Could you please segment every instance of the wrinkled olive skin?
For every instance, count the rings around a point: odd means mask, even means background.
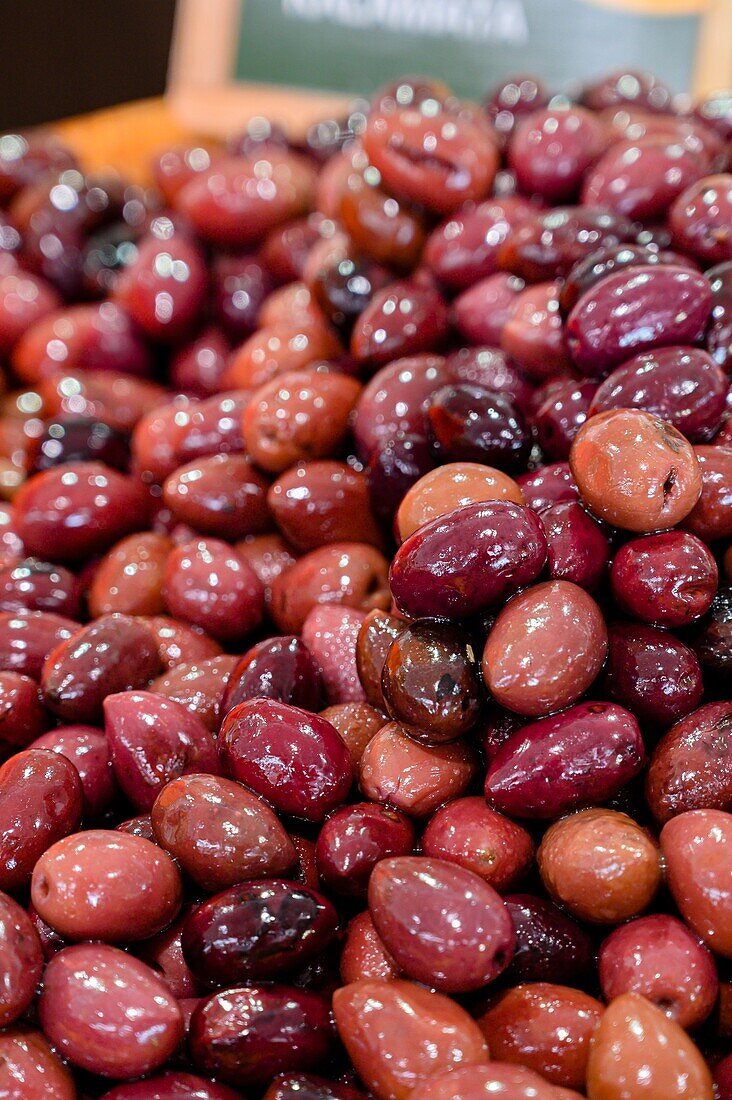
[[[195,975],[211,987],[221,988],[237,982],[263,980],[295,971],[320,954],[332,941],[338,926],[338,916],[330,902],[317,892],[284,880],[268,878],[235,886],[209,899],[190,913],[184,924],[182,939],[183,956]]]
[[[524,727],[513,734],[492,759],[487,773],[485,791],[489,803],[510,816],[553,820],[581,805],[604,802],[615,794],[641,770],[646,757],[638,724],[631,713],[614,704],[589,702],[579,704],[557,715],[541,719]]]
[[[475,614],[499,603],[519,588],[535,579],[545,562],[547,551],[543,526],[531,510],[507,501],[494,501],[481,504],[468,505],[426,524],[402,543],[391,565],[390,582],[393,596],[400,610],[413,617],[439,617],[460,618]]]
[[[286,986],[273,984],[268,986],[233,987],[199,1002],[192,1016],[189,1031],[189,1045],[192,1061],[197,1068],[235,1086],[244,1088],[267,1085],[278,1072],[316,1069],[328,1055],[332,1042],[332,1028],[328,1003],[320,995]]]

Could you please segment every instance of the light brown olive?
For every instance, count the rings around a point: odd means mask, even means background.
[[[646,1100],[713,1100],[714,1094],[711,1075],[698,1049],[681,1028],[642,996],[630,993],[616,998],[606,1010],[592,1040],[587,1075],[587,1095],[590,1100],[626,1100],[637,1097]]]
[[[529,716],[541,716],[566,707],[576,701],[591,685],[599,673],[607,654],[608,638],[604,620],[599,607],[587,592],[568,581],[555,580],[533,586],[516,596],[500,612],[489,634],[483,656],[483,677],[495,700],[510,710]]]
[[[265,470],[278,474],[294,463],[309,459],[324,458],[334,453],[345,437],[350,417],[361,391],[361,386],[355,379],[339,373],[304,370],[285,374],[262,386],[256,391],[243,415],[243,436],[246,447],[254,462]]]
[[[477,762],[472,748],[462,739],[447,744],[429,747],[418,743],[409,737],[398,723],[392,722],[383,726],[369,742],[361,756],[359,780],[361,789],[367,798],[390,805],[412,816],[420,817],[429,815],[441,804],[464,793],[476,771]]]
[[[364,750],[372,738],[387,721],[386,716],[366,702],[346,702],[333,705],[320,712],[337,730],[346,744],[356,769],[359,764]]]
[[[303,463],[293,467],[280,476],[269,489],[267,501],[272,516],[286,539],[297,550],[305,552],[326,544],[346,540],[367,543],[381,547],[383,538],[371,510],[367,476],[362,472],[351,468],[347,463],[329,460]]]
[[[603,1008],[600,1002],[582,991],[566,986],[540,982],[519,985],[500,995],[478,1022],[488,1042],[492,1057],[500,1061],[522,1065],[534,1070],[554,1084],[569,1088],[584,1089],[591,1038],[602,1016]]]
[[[627,815],[607,809],[589,809],[564,818],[549,827],[536,854],[540,873],[548,893],[575,916],[594,923],[614,924],[639,914],[650,904],[661,882],[660,858],[657,847],[640,825]]]
[[[523,494],[515,481],[508,475],[493,467],[471,462],[456,462],[440,466],[421,477],[406,493],[397,513],[396,523],[399,539],[404,540],[425,523],[466,504],[491,500],[509,500],[519,504],[524,504]]]
[[[159,931],[175,917],[181,905],[182,889],[179,872],[167,854],[156,845],[138,836],[107,830],[90,830],[77,833],[57,842],[42,855],[34,869],[31,886],[33,905],[43,920],[68,940],[95,939],[120,942],[147,938]]]
[[[702,491],[702,474],[694,450],[684,436],[670,424],[649,413],[635,409],[613,409],[590,418],[580,429],[572,445],[569,461],[572,473],[584,501],[596,515],[614,525],[628,530],[645,533],[672,527],[681,522],[692,511]]]

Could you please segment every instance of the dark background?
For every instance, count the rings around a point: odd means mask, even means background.
[[[175,0],[7,0],[0,4],[0,131],[25,127],[140,98],[157,95],[164,91]]]

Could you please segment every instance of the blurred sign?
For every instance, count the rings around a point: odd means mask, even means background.
[[[371,92],[380,84],[405,73],[427,73],[443,79],[460,95],[479,97],[501,77],[518,72],[534,73],[556,88],[621,65],[652,69],[678,91],[690,87],[703,10],[709,5],[702,0],[245,0],[241,16],[235,72],[239,79],[351,92]]]

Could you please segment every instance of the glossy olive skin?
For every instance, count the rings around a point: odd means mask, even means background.
[[[732,362],[732,261],[715,266],[706,273],[712,289],[712,309],[710,322],[706,334],[706,347],[715,362],[729,373]]]
[[[630,993],[616,998],[607,1009],[595,1035],[590,1053],[587,1078],[588,1096],[595,1100],[617,1100],[635,1093],[651,1100],[674,1100],[693,1097],[699,1100],[713,1100],[713,1088],[711,1075],[697,1048],[678,1025],[666,1017],[643,997]]]
[[[337,991],[333,999],[333,1009],[339,1034],[361,1079],[376,1095],[405,1100],[421,1082],[441,1071],[465,1065],[483,1065],[488,1059],[487,1046],[477,1026],[470,1016],[451,999],[410,982],[400,981],[357,981]]]
[[[163,668],[173,669],[183,662],[211,659],[222,654],[222,647],[199,627],[165,616],[141,617],[137,620],[142,622],[149,630],[153,636]]]
[[[162,979],[148,966],[116,948],[101,944],[79,944],[60,951],[47,965],[40,1005],[40,1017],[44,1032],[64,1056],[76,1066],[102,1076],[130,1078],[142,1075],[161,1066],[173,1053],[185,1032],[180,1008]],[[108,1041],[109,1034],[114,1034],[114,1043]]]
[[[163,500],[179,521],[207,535],[233,540],[264,531],[270,526],[266,503],[267,482],[243,455],[216,454],[197,459],[179,468],[166,479],[163,488]]]
[[[696,537],[685,532],[671,531],[627,542],[616,554],[612,564],[610,576],[614,596],[622,610],[645,622],[672,629],[685,626],[695,621],[709,610],[717,588],[718,572],[716,562],[707,547]]]
[[[590,687],[602,667],[607,651],[607,632],[599,606],[582,588],[562,580],[553,580],[530,588],[514,597],[500,612],[489,634],[482,657],[483,678],[494,700],[511,710],[533,717],[544,715],[572,704]]]
[[[515,928],[516,946],[507,975],[518,982],[570,982],[575,986],[583,986],[592,970],[594,951],[592,942],[584,929],[550,901],[528,894],[512,894],[504,898]]]
[[[701,469],[693,449],[685,437],[670,424],[649,413],[633,409],[612,409],[590,418],[580,429],[572,445],[569,462],[582,499],[596,515],[615,526],[640,533],[646,533],[675,526],[689,514],[698,500],[702,489]]]
[[[177,1072],[164,1072],[142,1081],[119,1085],[104,1093],[102,1100],[239,1100],[240,1094],[223,1085],[193,1074]]]
[[[323,718],[275,700],[256,699],[237,705],[227,715],[221,728],[218,744],[222,768],[225,772],[268,800],[276,810],[314,821],[322,821],[328,812],[345,801],[351,786],[353,773],[350,755],[338,732]]]
[[[611,247],[630,239],[633,233],[632,225],[625,216],[614,214],[605,203],[588,203],[583,207],[558,207],[547,213],[538,213],[509,236],[503,244],[499,253],[499,266],[530,283],[566,277],[574,265],[601,247]]]
[[[10,896],[0,893],[0,1023],[4,1028],[16,1021],[31,1004],[43,969],[44,959],[40,940],[28,914]]]
[[[531,510],[505,500],[465,506],[426,524],[400,546],[390,568],[390,583],[394,599],[401,610],[412,617],[441,616],[459,618],[478,613],[502,601],[523,585],[535,579],[546,560],[546,541],[541,523]]]
[[[19,533],[29,554],[62,562],[73,562],[106,550],[122,537],[145,523],[146,505],[142,486],[98,461],[55,467],[28,479],[16,495],[14,502]]]
[[[373,608],[387,608],[389,604],[387,576],[388,564],[383,554],[374,547],[362,543],[343,542],[321,547],[298,559],[293,566],[275,578],[271,587],[268,610],[277,627],[284,633],[300,633],[310,611],[319,604],[340,604],[366,613]]]
[[[152,634],[141,621],[116,614],[101,617],[79,631],[49,654],[43,669],[41,685],[46,704],[56,715],[69,722],[101,723],[103,701],[108,694],[146,686],[160,670],[160,661]]]
[[[476,773],[477,762],[473,749],[466,740],[459,739],[448,744],[425,746],[415,741],[396,723],[392,722],[383,726],[369,742],[363,752],[359,767],[359,786],[366,797],[398,809],[414,817],[423,817],[430,814],[441,804],[464,793]]]
[[[464,340],[472,344],[501,348],[503,332],[518,303],[519,296],[525,287],[524,280],[500,271],[483,279],[460,293],[453,303],[453,322]]]
[[[706,177],[691,184],[677,199],[670,210],[669,219],[675,245],[681,249],[692,254],[706,265],[723,263],[732,257],[732,249],[729,234],[729,224],[732,211],[732,175],[728,173]]]
[[[44,749],[30,749],[12,756],[0,768],[0,889],[14,894],[27,886],[36,862],[47,848],[76,829],[81,819],[83,804],[83,790],[77,769],[64,757]]]
[[[270,512],[288,543],[303,553],[327,543],[343,541],[347,539],[382,546],[382,536],[371,512],[367,476],[344,463],[329,461],[306,462],[284,473],[269,489],[267,500]]]
[[[50,716],[44,706],[38,685],[31,678],[12,672],[0,672],[0,754],[6,756],[30,745],[49,725]]]
[[[366,617],[364,611],[336,605],[323,604],[312,608],[303,624],[302,637],[313,657],[316,664],[320,669],[327,699],[332,704],[365,701],[365,694],[359,680],[356,661],[356,650],[360,629]]]
[[[550,1085],[543,1077],[526,1067],[491,1061],[488,1065],[459,1067],[446,1073],[439,1073],[416,1088],[411,1094],[414,1100],[482,1100],[486,1096],[496,1095],[510,1097],[514,1100],[560,1100],[576,1100],[578,1093],[568,1090],[560,1090]]]
[[[566,316],[577,303],[580,297],[607,276],[629,267],[665,264],[693,266],[692,262],[688,260],[679,253],[667,251],[654,251],[645,245],[625,243],[621,245],[602,247],[576,263],[569,273],[560,292],[559,300],[562,313]]]
[[[415,830],[408,817],[396,810],[367,802],[361,802],[335,811],[322,825],[316,845],[316,859],[319,878],[328,889],[347,897],[365,897],[371,872],[379,861],[388,857],[411,855],[415,842]]]
[[[191,1058],[197,1068],[238,1087],[264,1086],[279,1072],[305,1070],[321,1066],[328,1053],[333,1039],[328,1003],[320,995],[286,986],[274,985],[237,987],[214,994],[199,1004],[193,1014],[189,1030],[189,1043]]]
[[[549,203],[571,200],[577,192],[584,172],[605,148],[607,141],[604,127],[596,117],[580,106],[556,109],[548,108],[535,111],[520,122],[511,136],[508,153],[509,165],[515,173],[520,190],[526,194],[537,194]]]
[[[99,829],[80,832],[56,842],[39,859],[33,871],[31,894],[35,909],[44,920],[68,940],[101,939],[111,942],[145,939],[161,930],[176,916],[181,903],[182,889],[179,874],[171,859],[156,845],[140,837],[118,832]]]
[[[510,917],[498,894],[490,885],[466,868],[443,860],[425,857],[404,856],[384,859],[376,865],[370,879],[368,891],[369,910],[374,924],[388,951],[407,976],[445,992],[463,992],[480,988],[497,977],[510,962],[514,944],[514,932]]]
[[[558,298],[560,285],[558,281],[535,283],[519,291],[508,313],[498,338],[501,347],[532,380],[541,381],[567,371],[571,364],[566,342],[566,336],[559,311]]]
[[[292,1074],[288,1073],[276,1077],[265,1094],[263,1100],[365,1100],[365,1095],[361,1091],[341,1082],[334,1082],[312,1074]]]
[[[719,429],[725,410],[727,380],[723,372],[708,354],[700,349],[685,347],[662,347],[633,357],[614,370],[599,387],[590,406],[590,416],[614,408],[640,408],[670,423],[692,442],[705,442],[711,439]]]
[[[426,412],[429,435],[434,453],[440,461],[459,462],[478,462],[511,472],[525,468],[531,448],[531,435],[523,416],[506,397],[470,383],[460,383],[444,387],[435,392],[428,401]]]
[[[165,563],[172,548],[172,542],[164,535],[149,532],[129,536],[118,543],[109,551],[96,570],[88,595],[89,610],[94,617],[105,614],[117,612],[130,615],[160,615],[165,609],[162,593],[162,585]]]
[[[630,992],[642,995],[682,1027],[689,1029],[700,1025],[711,1014],[718,992],[717,968],[711,954],[679,919],[665,914],[653,914],[630,922],[613,931],[603,943],[599,954],[598,965],[603,995],[608,1003],[617,996]]]
[[[425,435],[405,433],[376,446],[370,458],[367,469],[367,475],[371,505],[374,515],[385,525],[391,523],[407,491],[432,468],[434,459]]]
[[[696,152],[671,137],[650,135],[638,140],[616,142],[589,172],[583,183],[582,200],[589,205],[598,205],[636,221],[662,221],[679,194],[699,178],[700,164]]]
[[[79,587],[76,577],[65,568],[35,559],[30,558],[0,572],[0,608],[1,612],[38,611],[53,612],[75,619],[79,617],[81,606]]]
[[[568,458],[573,440],[581,426],[586,420],[591,403],[596,391],[596,383],[589,381],[579,382],[569,379],[565,382],[558,382],[537,409],[533,419],[538,443],[547,459],[564,460]]]
[[[400,504],[395,521],[397,532],[401,540],[405,539],[425,523],[466,504],[495,499],[510,500],[518,504],[523,504],[523,496],[515,481],[500,470],[479,463],[467,462],[447,463],[425,474],[406,492]]]
[[[532,217],[535,208],[521,197],[509,196],[501,199],[487,200],[474,208],[458,212],[435,229],[428,238],[423,255],[425,262],[440,282],[449,289],[458,291],[469,287],[497,270],[500,247],[510,234]]]
[[[640,730],[633,715],[613,703],[579,703],[560,714],[531,723],[513,734],[494,756],[488,768],[485,790],[488,801],[503,813],[513,816],[553,820],[583,804],[604,802],[642,769],[645,756]]]
[[[492,1056],[500,1062],[517,1063],[534,1070],[553,1084],[576,1089],[584,1088],[591,1039],[603,1012],[602,1003],[580,991],[563,985],[547,983],[532,983],[518,986],[499,995],[478,1021],[489,1044]]]
[[[39,680],[47,657],[58,645],[67,640],[80,628],[80,624],[51,612],[20,612],[16,613],[0,613],[0,668]]]
[[[448,331],[448,313],[446,305],[438,291],[432,287],[406,281],[393,283],[375,293],[366,308],[356,321],[351,335],[350,352],[358,362],[375,366],[382,366],[402,357],[419,355],[440,347]]]
[[[362,755],[368,743],[384,724],[386,716],[368,703],[358,701],[335,704],[324,709],[321,713],[337,730],[347,746],[355,769],[359,766]]]
[[[477,722],[483,702],[477,665],[477,656],[472,646],[457,629],[435,620],[419,620],[410,624],[394,639],[387,653],[381,677],[382,693],[389,715],[417,739],[430,743],[440,743],[453,740],[469,731]]]
[[[703,688],[701,668],[693,651],[668,632],[644,624],[614,623],[608,630],[608,658],[604,679],[604,687],[608,697],[629,709],[643,724],[653,728],[665,728],[697,707],[702,698]]]
[[[41,1032],[24,1026],[17,1026],[0,1033],[0,1088],[7,1100],[46,1100],[50,1095],[56,1100],[77,1100],[78,1093],[70,1072],[49,1046]]]
[[[268,805],[234,781],[215,775],[185,775],[169,783],[160,793],[152,809],[152,831],[154,839],[171,854],[188,876],[206,891],[216,891],[248,879],[283,874],[295,864],[295,850],[283,827]]]
[[[371,162],[378,170],[387,189],[442,216],[457,209],[466,201],[479,201],[489,193],[498,165],[498,153],[489,133],[472,122],[442,110],[429,117],[411,107],[388,112],[377,111],[370,116],[363,138],[365,150]]]
[[[182,938],[183,955],[194,974],[212,988],[221,988],[236,983],[269,979],[294,971],[322,953],[333,939],[338,926],[338,916],[333,906],[321,895],[305,887],[280,879],[267,878],[254,882],[244,882],[214,896],[193,910],[185,920]]]
[[[438,809],[428,824],[422,839],[422,850],[426,856],[455,863],[478,875],[496,890],[502,893],[514,887],[525,875],[534,860],[534,844],[528,832],[519,825],[493,810],[479,797],[468,797],[455,800]]]
[[[700,628],[693,639],[693,647],[703,667],[713,672],[723,673],[728,670],[732,661],[732,587],[728,586],[719,589],[712,602],[708,615],[701,621]]]
[[[574,361],[585,374],[597,376],[632,355],[667,345],[693,345],[701,339],[711,310],[712,298],[709,282],[700,274],[685,268],[669,265],[650,265],[634,267],[611,274],[586,292],[570,312],[567,322],[567,342]]]
[[[600,808],[583,810],[555,822],[545,833],[537,855],[539,871],[545,887],[552,898],[567,908],[572,915],[593,923],[614,924],[638,915],[650,904],[661,882],[661,869],[658,848],[638,823],[623,813]]]
[[[90,726],[60,726],[42,735],[34,742],[33,747],[51,750],[69,759],[78,771],[83,790],[85,819],[93,821],[109,808],[117,793],[117,789],[108,743],[103,731]]]
[[[732,957],[732,891],[730,875],[730,837],[732,833],[732,814],[715,809],[699,809],[681,813],[665,824],[661,833],[661,848],[666,861],[666,879],[672,895],[684,920],[703,940],[710,949],[726,958]]]
[[[397,360],[379,369],[364,388],[359,398],[354,419],[353,432],[358,453],[363,461],[368,461],[379,447],[397,438],[402,434],[426,437],[426,424],[424,416],[424,404],[431,394],[450,380],[446,362],[441,356],[424,354]]]
[[[591,593],[595,591],[607,575],[611,554],[610,541],[602,525],[596,520],[575,499],[550,505],[541,511],[540,517],[544,526],[548,547],[548,569],[550,578],[569,581]]]
[[[322,675],[307,647],[293,635],[286,636],[270,638],[255,645],[237,662],[229,678],[222,704],[222,714],[226,714],[235,706],[250,699],[258,698],[270,698],[310,711],[318,711],[323,701]]]
[[[369,611],[360,627],[356,650],[357,671],[367,699],[376,708],[385,711],[386,706],[382,690],[382,675],[387,656],[392,644],[408,623],[401,616],[378,610]]]
[[[340,959],[340,977],[345,984],[363,980],[391,981],[403,977],[396,963],[391,957],[376,930],[368,910],[366,910],[352,919],[347,926]]]
[[[202,628],[214,637],[223,641],[232,641],[244,637],[258,626],[263,614],[264,588],[251,566],[226,543],[217,539],[209,538],[183,544],[173,550],[167,559],[163,581],[163,596],[169,612],[177,618]],[[216,584],[209,582],[212,575],[216,576]]]
[[[700,466],[702,478],[702,490],[699,500],[685,521],[684,527],[706,542],[712,542],[732,536],[732,517],[729,512],[732,501],[732,445],[726,445],[715,445],[699,446],[695,448],[695,453]]]
[[[180,703],[199,717],[206,727],[213,732],[217,731],[220,724],[222,701],[229,677],[238,659],[230,654],[221,656],[190,662],[183,662],[155,679],[150,683],[150,690]]]
[[[538,513],[552,505],[577,500],[579,493],[568,462],[559,462],[540,467],[537,471],[520,475],[517,480],[527,506]]]
[[[218,757],[213,737],[200,719],[178,703],[147,691],[134,692],[129,691],[107,696],[103,703],[105,727],[115,773],[120,786],[133,806],[140,812],[150,811],[159,793],[171,780],[192,772],[218,773]]]

